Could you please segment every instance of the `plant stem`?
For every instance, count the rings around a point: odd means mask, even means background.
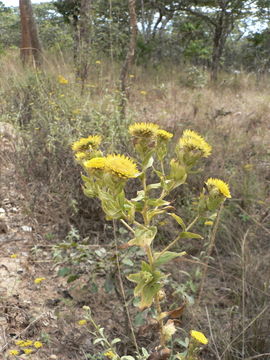
[[[125,220],[121,219],[119,220],[125,225],[123,226],[127,226],[125,227],[132,232],[134,234],[135,233],[134,229],[133,229],[129,226],[130,225],[126,223]]]

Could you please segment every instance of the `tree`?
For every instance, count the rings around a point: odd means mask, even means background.
[[[41,65],[42,59],[42,53],[40,41],[38,35],[37,27],[34,19],[32,7],[31,0],[19,0],[20,15],[21,21],[21,58],[24,64],[31,63],[35,66]]]
[[[120,86],[121,98],[120,109],[122,118],[125,117],[126,103],[128,95],[127,92],[127,85],[128,75],[133,62],[135,57],[136,44],[137,36],[137,17],[136,13],[135,0],[128,0],[129,9],[130,35],[128,50],[126,56],[125,60],[122,67],[120,77]]]

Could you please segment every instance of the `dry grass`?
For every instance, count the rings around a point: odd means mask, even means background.
[[[187,128],[191,128],[203,134],[213,146],[213,156],[205,163],[204,179],[210,176],[219,177],[230,182],[233,198],[225,208],[216,241],[216,247],[209,265],[208,276],[202,303],[191,309],[184,326],[189,326],[188,321],[212,333],[212,344],[204,359],[244,359],[267,352],[269,348],[269,305],[270,301],[269,272],[270,143],[270,109],[269,78],[258,79],[254,74],[222,75],[219,85],[200,88],[190,88],[181,84],[182,69],[172,66],[157,71],[153,69],[135,68],[130,83],[128,118],[125,123],[120,123],[117,105],[117,74],[120,66],[102,61],[100,65],[94,64],[85,92],[81,97],[79,85],[75,83],[72,68],[62,57],[45,59],[44,73],[33,74],[29,71],[24,71],[13,52],[0,60],[1,95],[0,110],[0,121],[11,122],[19,129],[24,144],[16,156],[18,182],[26,195],[29,210],[38,219],[40,224],[50,222],[61,229],[63,238],[72,223],[83,235],[103,229],[104,220],[99,211],[99,202],[90,202],[82,195],[78,168],[73,162],[69,144],[78,137],[92,132],[104,134],[104,147],[131,153],[131,148],[127,143],[127,127],[130,121],[152,121],[175,133],[176,138]],[[175,193],[177,211],[186,215],[192,211],[188,197],[182,193]],[[196,175],[191,180],[190,196],[196,197],[202,184],[202,177]],[[68,86],[62,87],[56,81],[59,73],[69,80]],[[205,247],[195,244],[194,255],[198,257]],[[183,276],[174,269],[173,273],[176,281],[183,282]],[[193,272],[195,263],[180,266]],[[74,109],[81,111],[74,115]],[[207,231],[200,227],[201,232]]]

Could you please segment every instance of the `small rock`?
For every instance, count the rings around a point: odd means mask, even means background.
[[[58,356],[54,354],[52,354],[49,358],[49,359],[56,360],[58,359]]]
[[[0,208],[0,214],[4,214],[6,212],[4,208]]]
[[[32,232],[32,227],[28,226],[22,226],[21,229],[26,232]]]

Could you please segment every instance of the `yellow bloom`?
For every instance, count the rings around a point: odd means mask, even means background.
[[[204,139],[203,137],[194,131],[190,130],[185,130],[183,133],[182,137],[179,139],[179,143],[180,147],[185,149],[185,148],[189,150],[199,150],[202,154],[203,157],[207,157],[211,154],[212,148]]]
[[[35,284],[39,284],[43,281],[47,279],[44,277],[39,277],[41,278],[36,278],[34,281]],[[28,346],[27,344],[26,346]]]
[[[199,342],[205,345],[208,343],[208,340],[203,333],[198,331],[192,330],[191,330],[190,334],[192,338],[193,338]]]
[[[68,80],[66,79],[61,75],[59,75],[58,78],[58,82],[61,84],[68,84]]]
[[[42,347],[43,346],[42,342],[39,341],[35,341],[34,343],[34,347],[37,348],[37,349]]]
[[[129,75],[130,78],[134,78],[136,76],[132,74]]]
[[[21,346],[25,347],[30,346],[32,346],[33,342],[32,340],[26,340],[26,342],[25,340]]]
[[[27,355],[32,353],[33,351],[33,349],[28,348],[24,348],[26,349],[23,349],[24,353]]]
[[[210,221],[205,221],[204,224],[206,226],[212,226],[213,225],[213,221],[209,220]]]
[[[246,164],[243,166],[244,170],[248,171],[252,171],[253,169],[253,164],[248,164],[250,163]]]
[[[12,254],[11,253],[10,258],[17,258],[18,256],[18,254]]]
[[[157,136],[163,140],[168,140],[172,138],[173,136],[173,134],[162,129],[158,129],[160,130],[157,130]]]
[[[76,141],[72,144],[72,150],[75,152],[82,152],[89,149],[94,148],[94,149],[98,148],[101,142],[101,136],[97,135],[90,135],[89,137],[85,138],[81,138],[80,140]]]
[[[18,340],[14,343],[18,346],[25,346],[24,343],[25,345],[25,341],[23,340]]]
[[[205,183],[207,186],[209,190],[209,191],[214,188],[216,190],[222,195],[227,198],[231,198],[230,190],[228,184],[223,181],[219,179],[213,178],[209,178]]]
[[[101,62],[102,61],[98,60],[94,63],[99,64],[101,64]]]
[[[106,158],[102,157],[96,157],[84,162],[84,167],[89,170],[92,169],[104,169],[106,164]]]
[[[157,124],[151,123],[147,123],[144,122],[140,123],[136,123],[130,126],[129,127],[129,133],[133,136],[138,136],[136,137],[144,136],[149,137],[158,135],[157,134],[158,129],[159,131],[159,127]]]
[[[9,351],[9,355],[15,355],[13,356],[19,355],[19,351],[14,349],[10,350]]]
[[[110,350],[106,352],[105,351],[104,356],[111,358],[109,359],[113,359],[116,355],[113,351]]]
[[[147,93],[147,92],[143,90],[139,92],[141,93],[140,94],[145,96]]]
[[[106,170],[108,170],[117,176],[121,178],[127,179],[128,178],[135,178],[138,174],[139,172],[135,163],[130,158],[126,157],[123,155],[116,155],[112,154],[114,155],[108,155],[106,158]]]
[[[87,324],[87,320],[83,319],[78,321],[78,325],[82,326]]]

